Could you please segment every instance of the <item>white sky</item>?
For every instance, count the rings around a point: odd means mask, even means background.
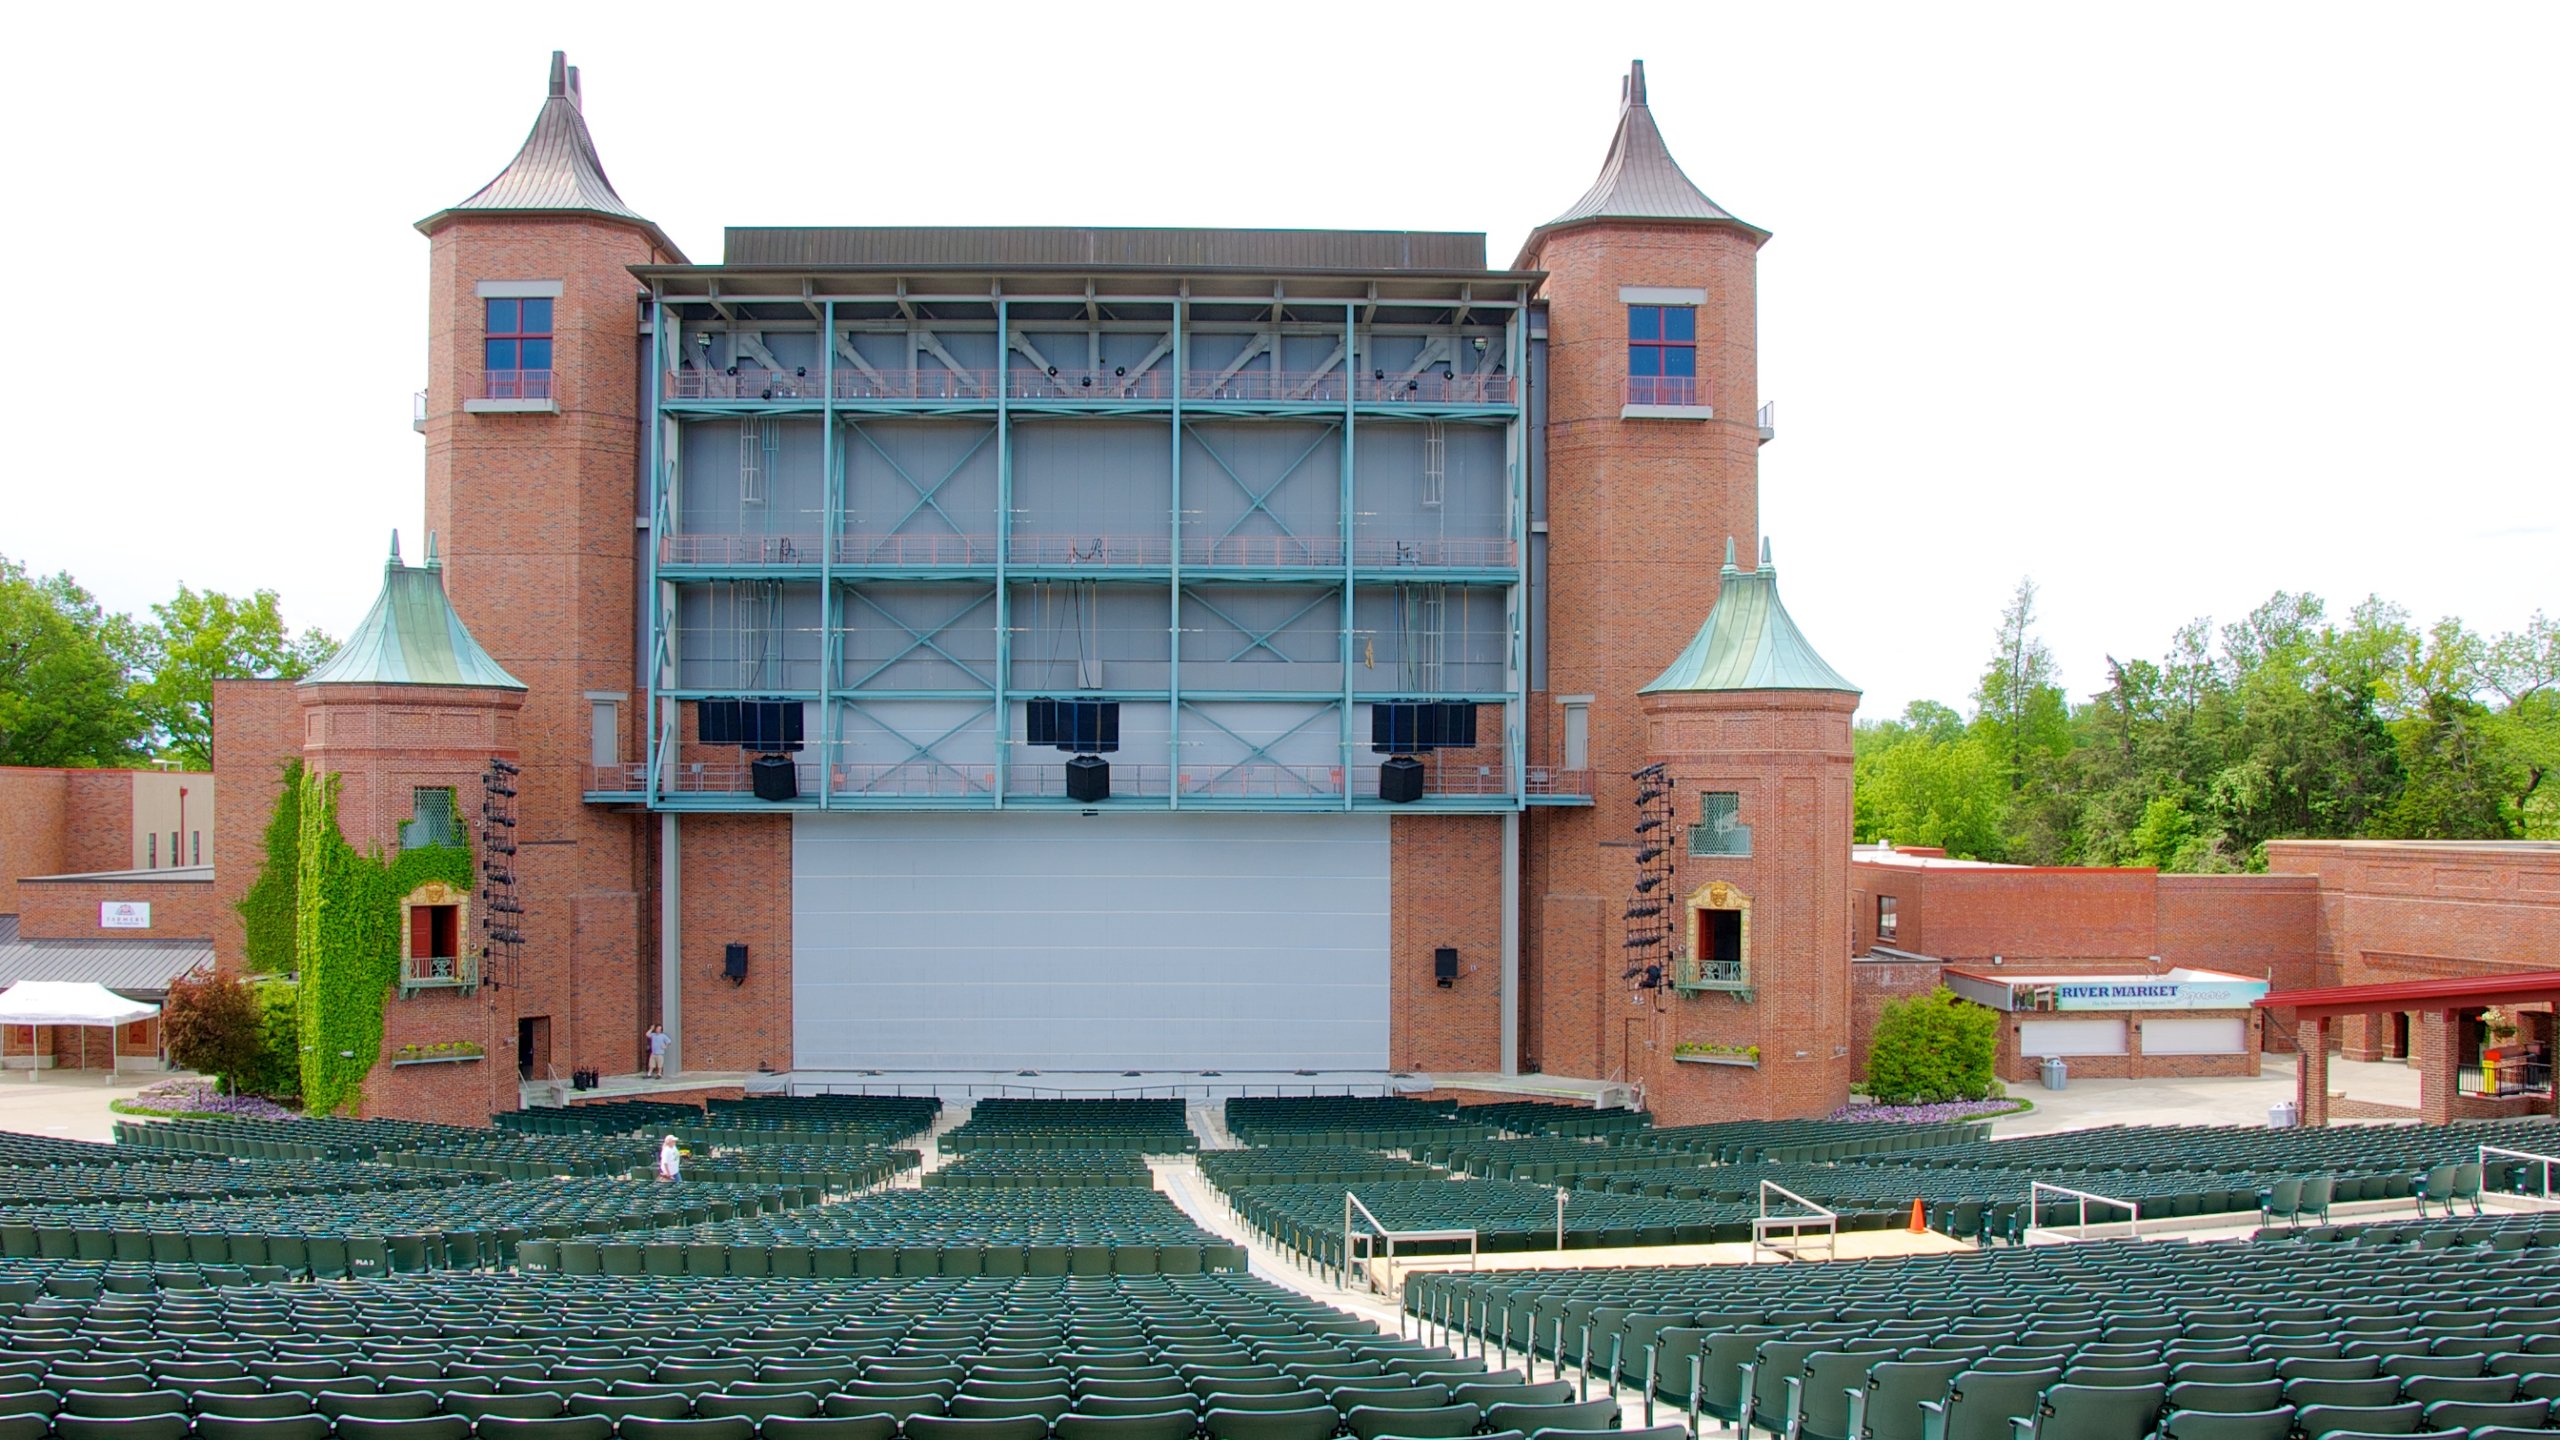
[[[15,218],[0,221],[0,255],[20,292],[0,377],[21,418],[0,478],[0,554],[77,576],[113,608],[139,610],[177,584],[281,591],[289,620],[345,634],[372,598],[388,530],[419,554],[421,440],[408,427],[409,393],[424,384],[426,244],[411,223],[476,189],[513,155],[539,104],[550,49],[583,66],[587,116],[619,193],[707,262],[726,223],[1164,224],[1484,230],[1501,265],[1528,229],[1580,195],[1603,157],[1626,59],[1646,59],[1655,113],[1683,166],[1719,204],[1776,233],[1760,258],[1761,394],[1777,403],[1778,438],[1763,450],[1762,507],[1796,618],[1880,717],[1923,695],[1963,705],[2017,578],[2042,585],[2042,628],[2076,697],[2099,687],[2104,655],[2157,655],[2188,617],[2234,618],[2280,587],[2321,593],[2337,614],[2368,592],[2495,631],[2560,604],[2558,161],[2560,5],[1193,5],[615,5],[32,8],[12,24],[19,63],[0,94]]]

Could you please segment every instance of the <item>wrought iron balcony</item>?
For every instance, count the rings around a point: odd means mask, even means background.
[[[440,988],[469,989],[477,985],[478,958],[473,955],[408,956],[403,961],[399,985],[403,992]]]
[[[1628,376],[1624,383],[1623,403],[1628,407],[1709,408],[1713,402],[1706,383],[1697,377],[1649,376]]]
[[[490,370],[483,372],[482,399],[497,401],[545,401],[554,399],[554,372],[549,369],[533,370]]]

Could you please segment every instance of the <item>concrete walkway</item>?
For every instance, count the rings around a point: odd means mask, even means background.
[[[0,1129],[75,1140],[111,1143],[115,1121],[131,1117],[117,1116],[109,1107],[113,1101],[130,1099],[149,1086],[176,1077],[160,1073],[121,1075],[115,1084],[107,1084],[104,1070],[12,1072],[0,1080]]]
[[[1995,1139],[2044,1134],[2109,1125],[2168,1124],[2265,1126],[2272,1107],[2296,1097],[2298,1056],[2265,1055],[2258,1078],[2133,1079],[2069,1079],[2067,1089],[2058,1092],[2031,1085],[2013,1086],[2013,1093],[2033,1101],[2036,1108],[1992,1122]],[[2418,1100],[2418,1073],[2403,1063],[2350,1061],[2333,1058],[2330,1064],[2331,1090],[2358,1102],[2409,1109],[2413,1121]]]

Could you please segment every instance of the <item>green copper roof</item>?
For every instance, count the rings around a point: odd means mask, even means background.
[[[302,680],[302,684],[400,684],[525,689],[474,640],[446,598],[431,536],[426,565],[415,569],[402,565],[395,533],[380,596],[348,640],[327,663]]]
[[[1760,690],[1821,690],[1857,693],[1857,688],[1823,661],[1791,619],[1780,600],[1765,540],[1758,569],[1743,572],[1735,567],[1733,543],[1729,538],[1717,601],[1698,633],[1667,669],[1639,693],[1714,692]]]

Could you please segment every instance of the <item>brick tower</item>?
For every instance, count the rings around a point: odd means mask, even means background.
[[[633,265],[684,260],[666,236],[614,193],[583,119],[578,73],[553,54],[547,95],[521,150],[499,175],[471,196],[418,222],[430,240],[430,350],[426,442],[426,515],[451,555],[445,578],[452,601],[499,663],[523,681],[520,881],[526,943],[517,1003],[547,1052],[536,1069],[561,1076],[582,1065],[620,1074],[637,1068],[639,1036],[654,1011],[654,967],[643,962],[647,851],[644,818],[583,804],[590,765],[640,754],[634,588],[639,582],[641,343]]]
[[[1674,1124],[1732,1117],[1819,1117],[1847,1103],[1850,1079],[1848,866],[1851,842],[1852,719],[1858,692],[1816,654],[1782,606],[1765,539],[1756,569],[1739,570],[1729,541],[1714,607],[1690,643],[1641,693],[1646,748],[1666,769],[1683,818],[1671,900],[1681,942],[1669,988],[1640,995],[1649,1022],[1629,1064],[1652,1109]]]
[[[334,657],[294,687],[302,718],[302,756],[309,773],[338,777],[340,830],[356,849],[391,855],[411,845],[474,844],[484,770],[492,759],[516,762],[525,687],[484,651],[446,601],[433,536],[423,568],[402,565],[395,536],[380,597]],[[363,1085],[363,1114],[481,1125],[495,1111],[516,1109],[517,988],[508,982],[492,987],[480,965],[475,889],[431,882],[402,897],[400,979],[384,1011],[384,1048]],[[458,1040],[478,1044],[483,1058],[398,1066],[392,1060],[401,1045],[435,1046]]]
[[[1574,756],[1556,728],[1587,726],[1589,764],[1598,777],[1593,808],[1531,810],[1523,859],[1525,974],[1523,1066],[1559,1074],[1631,1079],[1630,1046],[1642,1048],[1645,1011],[1631,1005],[1621,975],[1619,925],[1630,874],[1631,774],[1648,756],[1638,690],[1681,650],[1696,619],[1716,602],[1718,565],[1728,538],[1757,539],[1756,252],[1769,236],[1713,203],[1673,161],[1649,108],[1641,61],[1624,80],[1622,115],[1598,179],[1578,202],[1527,237],[1516,267],[1548,271],[1547,483],[1544,510],[1547,655],[1531,703],[1537,753]]]

